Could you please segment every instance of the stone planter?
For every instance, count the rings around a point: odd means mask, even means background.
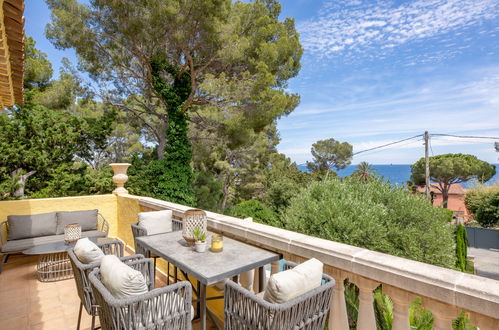
[[[113,182],[115,183],[116,187],[113,191],[114,194],[126,194],[129,192],[124,188],[124,184],[128,181],[128,177],[126,173],[128,168],[128,167],[132,165],[128,163],[113,163],[109,165],[113,168],[114,174],[112,178]]]
[[[202,253],[206,252],[207,247],[207,243],[205,242],[196,241],[194,247],[195,251],[201,253]]]

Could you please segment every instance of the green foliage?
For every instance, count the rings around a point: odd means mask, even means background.
[[[472,325],[471,322],[469,315],[466,312],[462,311],[457,319],[453,320],[452,325],[452,329],[455,330],[476,330],[477,328]]]
[[[228,210],[228,214],[237,217],[241,218],[252,217],[254,221],[276,227],[282,227],[282,223],[277,215],[270,209],[257,200],[249,200],[240,203]]]
[[[156,92],[160,95],[162,99],[168,106],[169,112],[167,134],[166,133],[168,143],[165,148],[165,157],[152,163],[150,169],[157,180],[157,184],[153,189],[154,197],[186,205],[194,205],[195,199],[194,193],[192,189],[193,175],[191,166],[192,154],[191,144],[188,137],[188,116],[182,107],[189,96],[190,92],[190,77],[188,73],[170,64],[165,57],[158,56],[151,62],[153,86]]]
[[[52,66],[50,62],[47,58],[47,54],[37,49],[35,40],[31,37],[26,37],[24,43],[25,60],[24,67],[24,78],[23,76],[24,86],[28,91],[34,89],[44,89],[48,84],[52,76],[53,72]]]
[[[221,184],[217,181],[211,173],[206,171],[197,172],[193,187],[196,198],[196,207],[206,210],[214,211],[218,211],[220,206],[220,202],[222,197],[222,188]]]
[[[422,299],[418,297],[410,304],[409,311],[410,314],[409,317],[411,329],[418,330],[433,330],[433,323],[434,319],[431,312],[423,308]]]
[[[291,199],[299,193],[303,187],[307,186],[313,179],[310,173],[304,172],[297,168],[296,163],[292,162],[289,158],[282,154],[276,152],[269,156],[269,166],[263,170],[265,189],[263,200],[268,205],[277,213],[279,213],[288,207]]]
[[[1,176],[0,177],[0,200],[6,200],[17,199],[21,197],[22,196],[15,196],[15,191],[21,187],[21,185],[19,182],[19,175],[21,175],[25,173],[26,172],[21,172],[12,176],[6,175],[5,174]]]
[[[468,243],[466,229],[463,225],[459,224],[455,228],[456,250],[456,267],[463,272],[467,271],[467,251]]]
[[[165,134],[165,128],[169,123],[171,109],[155,91],[151,77],[153,68],[150,64],[156,55],[163,56],[171,64],[191,76],[189,96],[182,106],[184,111],[189,109],[193,126],[202,131],[201,135],[211,135],[219,141],[218,161],[224,162],[230,157],[219,150],[233,152],[240,147],[251,145],[251,136],[261,132],[279,117],[288,114],[298,105],[299,95],[287,93],[287,80],[297,75],[300,68],[300,59],[303,51],[292,19],[279,20],[280,6],[278,2],[271,0],[247,2],[225,0],[151,1],[115,0],[92,1],[84,5],[76,0],[46,0],[52,12],[52,21],[47,28],[47,36],[57,48],[73,48],[78,56],[80,67],[107,90],[101,91],[102,98],[123,110],[132,113],[144,123],[144,133],[157,145],[158,159],[163,158],[164,146],[169,142]],[[216,168],[205,168],[214,174]]]
[[[312,162],[307,162],[307,168],[312,171],[316,171],[325,173],[332,168],[339,170],[348,166],[351,162],[353,146],[346,142],[342,143],[332,138],[318,141],[312,145],[311,152],[314,159]]]
[[[377,287],[373,293],[375,314],[377,329],[382,330],[392,330],[393,312],[393,303],[389,296],[383,294],[381,286]]]
[[[359,291],[358,287],[354,284],[345,279],[344,283],[345,287],[345,299],[347,311],[349,327],[352,329],[356,329],[357,325],[358,316],[359,308]]]
[[[290,202],[292,198],[298,194],[303,187],[298,183],[289,178],[284,177],[281,180],[273,182],[269,188],[266,194],[266,199],[271,207],[275,212],[279,212],[284,210],[288,207]]]
[[[0,124],[2,131],[0,138],[0,171],[9,173],[19,168],[29,171],[34,170],[41,171],[45,168],[56,166],[60,164],[71,162],[75,154],[85,148],[80,133],[83,123],[76,117],[55,112],[40,106],[27,105],[20,108],[12,108],[0,114]]]
[[[0,125],[3,129],[0,135],[0,177],[8,181],[5,177],[12,176],[16,171],[35,172],[26,183],[26,191],[37,196],[49,197],[51,193],[58,196],[79,194],[89,190],[88,186],[80,176],[85,173],[87,165],[73,163],[79,157],[91,159],[93,154],[89,152],[91,147],[96,145],[105,146],[106,136],[109,132],[104,125],[110,125],[110,121],[102,120],[92,121],[69,114],[51,110],[39,105],[26,104],[22,107],[9,109],[0,114]],[[94,190],[107,190],[98,185]]]
[[[359,180],[364,181],[368,181],[375,177],[376,173],[376,171],[369,163],[365,162],[361,162],[356,166],[356,170],[352,173],[352,176],[357,177]]]
[[[129,178],[127,184],[127,189],[130,193],[135,195],[153,197],[152,189],[155,185],[155,180],[156,180],[149,169],[150,164],[153,164],[156,159],[156,153],[152,150],[147,150],[142,153],[134,153],[128,160],[131,164],[127,172]]]
[[[473,218],[483,227],[493,227],[499,225],[499,186],[494,186],[492,187],[480,187],[467,191],[465,201],[468,210],[473,214]]]
[[[486,182],[495,175],[496,171],[495,166],[479,159],[475,156],[462,154],[446,154],[434,156],[429,158],[430,166],[430,175],[432,181],[438,183],[437,188],[442,192],[443,198],[443,207],[447,208],[448,194],[451,184],[464,182],[475,179],[482,183]],[[424,185],[425,179],[425,160],[424,157],[411,166],[411,180],[418,185]]]
[[[401,187],[395,187],[378,179],[367,182],[352,179],[330,180],[313,183],[292,199],[291,204],[284,213],[283,220],[286,228],[303,233],[410,259],[454,269],[456,263],[455,256],[453,232],[449,225],[452,216],[445,210],[432,207],[425,199],[413,195]]]
[[[67,164],[57,167],[48,169],[48,177],[42,182],[38,182],[36,178],[32,180],[39,184],[42,188],[31,193],[30,198],[46,198],[70,196],[84,195],[103,194],[111,193],[114,188],[112,180],[113,173],[111,167],[105,167],[98,169],[94,169],[85,164],[78,163]]]
[[[203,242],[205,242],[207,237],[207,235],[205,231],[204,231],[199,227],[195,227],[193,230],[192,234],[196,241]]]

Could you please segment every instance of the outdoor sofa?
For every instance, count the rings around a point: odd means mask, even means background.
[[[0,238],[2,258],[0,265],[0,273],[3,265],[7,262],[9,255],[21,253],[26,250],[40,245],[64,241],[64,227],[69,224],[77,223],[81,225],[82,237],[107,237],[109,226],[107,222],[97,209],[92,210],[55,212],[39,214],[25,215],[9,215],[6,220],[0,224]],[[7,240],[3,237],[7,233]]]

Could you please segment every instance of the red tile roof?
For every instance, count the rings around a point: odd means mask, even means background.
[[[464,195],[465,193],[463,188],[462,185],[456,183],[451,185],[449,190],[449,194],[458,195]],[[433,183],[429,186],[431,186],[431,192],[435,193],[436,194],[441,194],[438,184]],[[419,192],[425,193],[425,187],[422,186],[418,186],[417,188]]]

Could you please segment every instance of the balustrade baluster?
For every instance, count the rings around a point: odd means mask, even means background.
[[[383,293],[389,296],[393,302],[393,317],[392,330],[410,330],[409,309],[410,304],[416,297],[412,294],[404,290],[391,286],[387,285],[383,285]]]
[[[347,274],[337,269],[332,269],[331,275],[335,280],[335,284],[332,295],[331,300],[331,306],[328,325],[329,329],[349,330],[348,316],[346,306],[344,291],[344,281]]]
[[[432,312],[434,319],[433,328],[436,330],[447,330],[452,329],[452,321],[458,317],[458,311],[456,307],[448,304],[443,303],[427,297],[423,297],[423,303],[424,307]]]
[[[376,330],[376,322],[373,303],[373,291],[379,284],[379,283],[363,277],[361,276],[354,276],[353,281],[359,288],[359,308],[357,324],[357,330]]]
[[[495,330],[499,329],[499,319],[494,319],[490,317],[477,313],[470,313],[471,323],[475,326],[476,326],[481,330]]]
[[[257,292],[253,289],[255,288],[254,283],[255,270],[250,270],[250,271],[243,273],[240,276],[239,281],[241,285],[242,286],[246,289],[252,292]]]

